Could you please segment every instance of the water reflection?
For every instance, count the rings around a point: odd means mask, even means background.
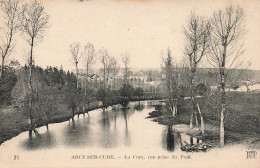
[[[145,107],[143,103],[139,102],[136,103],[138,104],[134,104],[134,109],[139,112],[143,111]]]
[[[103,110],[101,114],[101,117],[98,123],[100,124],[100,128],[98,131],[98,144],[103,147],[106,148],[112,148],[117,146],[117,138],[116,121],[115,123],[117,115],[114,113],[110,113],[113,111],[109,110]],[[110,128],[110,126],[114,121],[114,127]]]
[[[110,125],[110,119],[112,118],[111,113],[110,114],[107,110],[103,110],[102,112],[102,116],[100,121],[99,121],[102,127],[102,128],[106,130],[109,129]]]
[[[35,150],[45,148],[52,148],[56,146],[56,142],[55,135],[50,131],[46,131],[46,133],[40,134],[36,136],[32,137],[30,137],[21,143],[21,147],[27,150]]]
[[[77,120],[73,122],[70,122],[64,129],[63,136],[64,140],[64,144],[68,146],[79,147],[87,145],[91,145],[93,141],[93,136],[88,136],[91,135],[91,130],[89,129],[90,117],[89,117],[84,120],[84,124],[80,122],[82,121],[81,120]]]
[[[168,125],[163,132],[162,137],[162,145],[165,150],[169,151],[173,151],[181,149],[184,147],[189,147],[195,144],[201,143],[203,141],[198,138],[191,136],[188,135],[184,133],[181,133],[177,131],[174,129],[173,128],[174,125]]]
[[[178,149],[182,146],[182,142],[180,133],[173,131],[172,126],[173,125],[168,125],[166,129],[163,134],[162,141],[163,148],[169,151],[175,151],[173,150]]]
[[[117,148],[129,146],[134,150],[145,149],[174,151],[182,145],[181,143],[182,135],[174,131],[173,126],[166,126],[160,125],[147,119],[145,119],[157,103],[156,101],[143,101],[139,102],[131,102],[128,104],[117,106],[113,108],[109,108],[104,111],[100,110],[95,110],[91,112],[89,117],[85,117],[75,118],[74,122],[71,121],[58,124],[54,124],[50,131],[45,132],[45,127],[43,133],[28,140],[28,136],[24,137],[23,138],[22,148],[29,150],[34,150],[48,148],[53,148],[56,146],[63,146],[66,148],[77,148],[77,150],[83,149],[87,150],[94,149],[101,150],[105,148]],[[164,130],[163,137],[160,133]],[[161,148],[161,144],[163,141],[163,148]],[[162,141],[159,137],[162,137]]]

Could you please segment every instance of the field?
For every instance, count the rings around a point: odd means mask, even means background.
[[[250,147],[256,148],[260,148],[260,98],[260,93],[229,93],[228,97],[227,106],[227,116],[225,120],[225,144],[244,143]],[[217,144],[219,139],[219,125],[220,121],[218,111],[215,105],[211,103],[210,99],[200,98],[198,100],[201,110],[203,114],[205,122],[205,134],[204,139],[211,142]],[[164,116],[160,112],[160,107],[157,107],[158,111],[152,112],[150,117],[155,117],[154,121],[167,125],[170,124],[184,124],[188,125],[190,120],[190,113],[192,108],[190,100],[184,100],[179,102],[178,109],[178,117],[173,117],[168,115]],[[198,118],[200,123],[199,116]]]

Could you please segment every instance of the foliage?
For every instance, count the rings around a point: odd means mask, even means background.
[[[5,73],[6,73],[0,80],[0,106],[5,105],[10,105],[11,103],[12,98],[11,96],[11,92],[17,81],[17,77],[14,72],[12,68],[8,69]]]
[[[144,92],[142,88],[139,87],[135,89],[134,94],[136,96],[140,98],[141,97],[142,97]]]
[[[207,95],[210,90],[210,88],[206,85],[203,83],[198,84],[195,88],[195,91],[197,95],[204,96],[202,95]]]
[[[132,85],[128,84],[124,84],[122,88],[120,88],[120,94],[123,98],[128,99],[132,97],[134,93],[134,89]]]
[[[67,106],[70,109],[75,109],[77,104],[81,98],[79,94],[80,90],[76,88],[76,78],[74,74],[69,72],[65,73],[62,69],[58,70],[58,68],[54,67],[48,67],[45,69],[37,66],[33,66],[33,76],[32,80],[33,92],[31,92],[28,84],[29,78],[28,72],[29,68],[26,66],[17,71],[18,80],[12,91],[13,104],[19,108],[19,110],[27,116],[29,116],[30,93],[32,100],[32,109],[31,116],[34,120],[35,123],[42,122],[48,122],[52,117],[55,113],[58,107],[63,104]]]

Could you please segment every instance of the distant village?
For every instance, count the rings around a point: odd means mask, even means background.
[[[142,88],[145,93],[161,93],[162,91],[162,86],[161,82],[162,76],[159,69],[147,70],[148,69],[139,70],[131,69],[129,70],[127,79],[129,84],[133,86],[135,88]],[[110,75],[109,76],[107,80],[107,85],[111,90],[115,90],[121,87],[124,83],[124,70],[122,69],[121,68],[118,74],[114,76]],[[97,89],[101,87],[102,86],[98,86],[102,83],[103,79],[103,72],[102,68],[97,70],[92,70],[92,74],[91,75],[87,77],[88,81],[94,85]],[[84,70],[80,70],[79,75],[79,77],[82,81],[86,79],[85,75]]]
[[[162,82],[164,79],[164,77],[160,70],[161,69],[130,69],[128,77],[128,82],[135,88],[142,88],[145,94],[154,93],[161,94],[163,91],[163,86]],[[242,80],[239,84],[235,86],[227,85],[226,92],[260,92],[260,82],[256,76],[260,75],[260,71],[254,71],[250,75],[255,74],[251,78],[255,80]],[[124,80],[124,70],[120,69],[119,73],[115,76],[110,75],[107,80],[107,85],[111,90],[115,90],[123,86]],[[89,83],[96,87],[93,88],[99,89],[101,84],[103,80],[103,74],[102,76],[103,70],[101,69],[93,69],[91,75],[87,77]],[[20,63],[16,60],[10,60],[9,67],[15,70],[19,70],[21,67]],[[210,94],[212,95],[220,90],[221,85],[207,84],[210,89]],[[79,79],[82,81],[86,79],[86,77],[83,69],[79,69]],[[252,70],[247,70],[250,71]]]

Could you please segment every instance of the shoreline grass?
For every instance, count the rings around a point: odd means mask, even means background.
[[[227,102],[227,108],[228,114],[225,123],[225,142],[227,145],[234,144],[244,144],[251,148],[255,148],[260,149],[260,93],[253,93],[255,94],[247,93],[230,93],[229,98]],[[178,103],[178,113],[177,117],[174,117],[169,114],[163,114],[161,111],[162,107],[156,107],[156,111],[151,112],[147,118],[153,118],[153,122],[154,121],[164,125],[173,125],[182,124],[189,125],[190,114],[192,107],[190,100],[183,100]],[[219,119],[217,110],[212,108],[212,106],[207,103],[204,98],[199,98],[198,101],[200,105],[201,110],[203,114],[205,125],[205,135],[201,137],[206,141],[213,142],[217,147],[219,142]],[[199,116],[198,119],[200,124]]]

